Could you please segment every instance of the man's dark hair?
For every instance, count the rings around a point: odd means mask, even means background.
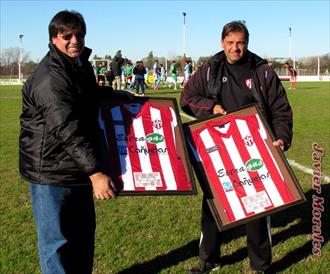
[[[242,21],[233,21],[229,23],[228,23],[223,27],[222,36],[222,40],[224,40],[227,35],[231,32],[243,32],[245,35],[246,42],[248,45],[249,39],[249,33],[247,28],[244,22]]]
[[[54,38],[60,32],[64,32],[68,30],[74,29],[81,33],[86,34],[86,25],[83,16],[79,13],[75,11],[71,11],[65,10],[58,12],[52,19],[48,28],[50,42],[53,36]]]

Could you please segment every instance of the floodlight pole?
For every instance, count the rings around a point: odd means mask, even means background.
[[[186,12],[182,11],[183,19],[183,49],[184,53],[183,58],[183,62],[185,65],[186,61],[186,23],[185,19],[186,15]]]
[[[292,30],[290,26],[289,29],[289,58],[292,62],[293,59],[292,58],[292,43],[291,32]]]
[[[21,65],[22,59],[22,51],[23,49],[22,44],[22,40],[23,36],[21,33],[19,36],[20,41],[20,45],[19,60],[18,64],[19,66],[19,72],[18,79],[19,77],[19,82],[22,83]]]

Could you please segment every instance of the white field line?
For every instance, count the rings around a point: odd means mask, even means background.
[[[288,159],[288,163],[292,166],[304,172],[305,173],[312,175],[314,174],[314,173],[313,169],[309,168],[306,167],[298,163],[293,160]],[[330,181],[330,177],[323,174],[322,174],[321,178],[326,182],[329,183]]]
[[[287,159],[288,162],[291,166],[296,168],[302,171],[307,174],[313,175],[314,173],[313,169],[309,168],[306,167],[298,163],[293,160]],[[196,118],[194,117],[192,117],[184,113],[180,112],[180,115],[186,117],[188,119],[192,120],[196,120]],[[322,178],[323,178],[325,182],[330,183],[330,177],[323,174]]]

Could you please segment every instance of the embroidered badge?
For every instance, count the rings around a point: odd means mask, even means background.
[[[248,79],[247,80],[246,78],[245,83],[249,90],[250,89],[251,91],[252,87],[252,79],[250,78]]]

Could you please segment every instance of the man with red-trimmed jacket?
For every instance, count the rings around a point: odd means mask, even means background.
[[[271,128],[276,139],[273,144],[284,150],[289,149],[292,138],[292,112],[284,89],[278,77],[272,67],[268,65],[266,61],[248,50],[249,33],[244,23],[240,21],[234,21],[225,25],[222,32],[221,43],[223,50],[210,58],[188,81],[181,94],[180,103],[182,110],[189,114],[198,118],[204,118],[214,114],[224,114],[253,103],[257,104]],[[270,271],[272,258],[271,251],[270,216],[252,221],[246,224],[247,246],[251,268],[257,271]],[[201,267],[191,269],[188,273],[208,273],[220,267],[220,249],[221,237],[204,195],[202,210],[201,226],[202,230],[199,249],[199,255],[202,262]]]

